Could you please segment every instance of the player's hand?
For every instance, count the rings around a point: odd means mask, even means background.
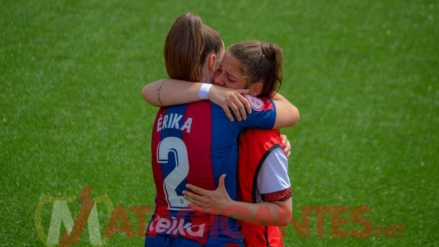
[[[230,121],[233,121],[233,117],[231,111],[232,111],[238,121],[245,120],[247,113],[251,113],[251,108],[250,104],[246,98],[242,94],[248,93],[248,89],[231,89],[213,85],[208,92],[208,96],[209,100],[221,107],[224,111]]]
[[[282,142],[285,147],[283,150],[285,154],[286,157],[289,158],[291,154],[291,146],[289,140],[288,140],[286,135],[281,134],[281,136]]]
[[[196,186],[187,183],[186,187],[191,191],[183,190],[184,198],[190,202],[189,207],[196,211],[198,211],[216,215],[220,215],[233,202],[226,190],[224,182],[226,175],[224,174],[220,176],[218,186],[216,190],[206,190]]]

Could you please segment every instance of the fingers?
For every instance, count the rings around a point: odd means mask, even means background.
[[[219,179],[218,189],[219,188],[221,188],[225,190],[225,180],[226,174],[222,174]]]
[[[286,157],[287,157],[288,159],[291,154],[291,146],[289,140],[288,140],[286,135],[281,134],[282,144],[283,142],[284,147],[283,151],[284,151]]]
[[[285,154],[286,157],[289,158],[291,154],[291,146],[289,145],[287,145],[283,150]]]
[[[226,174],[222,174],[219,179],[219,181],[218,186],[216,191],[218,192],[217,195],[218,195],[216,199],[218,200],[222,200],[224,202],[225,199],[226,201],[230,200],[230,197],[225,186],[225,182]]]
[[[188,191],[184,190],[182,192],[184,196],[185,199],[194,204],[199,206],[203,206],[205,202],[204,197]]]
[[[251,106],[249,101],[246,100],[244,103],[245,108],[248,114],[251,114],[252,110]]]
[[[211,205],[211,201],[212,200],[207,197],[201,196],[190,192],[185,190],[182,191],[185,199],[191,203],[188,206],[195,211],[203,212],[211,214],[218,214],[219,211],[217,206],[213,205]]]
[[[190,193],[192,194],[195,193],[201,195],[208,195],[208,192],[210,192],[194,185],[188,184],[185,186],[194,193],[192,193],[187,191],[185,192]]]
[[[229,108],[227,105],[223,106],[222,108],[224,111],[228,119],[233,122],[234,120]]]
[[[245,116],[247,112],[249,115],[251,112],[251,106],[249,101],[241,94],[238,95],[238,100],[242,103],[243,107],[242,109],[244,112],[245,113],[240,113]],[[247,92],[245,93],[248,93],[248,90],[246,89]]]
[[[236,117],[237,121],[241,121],[241,120],[246,118],[245,113],[243,117],[241,114],[241,111],[239,106],[238,106],[233,102],[229,102],[229,107],[233,112],[234,116]]]
[[[246,120],[246,113],[251,113],[251,106],[248,101],[242,94],[248,93],[249,89],[238,89],[240,90],[223,88],[221,87],[213,86],[209,92],[209,100],[210,100],[221,107],[230,121],[234,121],[233,114],[237,121]]]
[[[227,102],[228,106],[233,112],[235,116],[238,121],[245,120],[246,118],[247,113],[251,114],[251,106],[248,100],[241,94],[237,92],[234,92],[234,94],[230,96],[229,100]]]
[[[288,142],[286,135],[282,134],[280,136],[283,144],[286,145],[287,140]]]
[[[188,206],[195,211],[201,212],[205,212],[208,213],[206,212],[208,211],[203,208],[199,206],[193,204],[189,204]]]
[[[235,115],[240,115],[242,119],[246,120],[247,110],[247,105],[250,105],[248,101],[241,95],[238,95],[238,99],[237,97],[238,102],[236,103],[235,104],[237,108],[236,109]]]
[[[233,112],[233,116],[234,114],[238,122],[242,120],[242,117],[238,106],[232,101],[227,101],[229,102],[225,102],[223,106],[222,104],[221,106],[226,115],[229,120],[233,122],[234,120],[234,119],[231,112]]]

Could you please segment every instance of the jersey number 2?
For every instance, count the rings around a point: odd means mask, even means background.
[[[184,143],[181,139],[174,137],[167,137],[160,142],[157,149],[157,158],[158,163],[165,163],[169,165],[168,155],[170,154],[174,156],[175,162],[175,167],[164,180],[163,186],[165,194],[168,204],[170,210],[189,210],[188,206],[189,202],[181,195],[178,195],[176,191],[177,186],[179,186],[187,176],[189,172],[189,164],[188,160],[187,149]]]

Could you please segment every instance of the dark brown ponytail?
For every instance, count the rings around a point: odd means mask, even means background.
[[[178,17],[170,29],[166,38],[164,51],[166,68],[169,78],[197,82],[202,81],[203,73],[203,65],[208,55],[213,52],[217,55],[223,47],[222,40],[218,32],[214,30],[210,27],[202,23],[201,19],[198,15],[191,13],[185,13]]]
[[[190,13],[185,13],[178,17],[170,29],[166,38],[164,51],[166,68],[169,78],[190,81],[202,81],[202,64],[201,57],[205,42],[202,33],[202,23],[201,19],[198,15]]]

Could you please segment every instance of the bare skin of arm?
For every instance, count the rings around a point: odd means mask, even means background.
[[[168,106],[199,101],[199,93],[202,83],[200,82],[189,82],[171,79],[164,79],[151,83],[145,86],[142,92],[145,101],[154,106]],[[230,120],[233,121],[232,115],[230,111],[232,111],[238,121],[246,118],[246,112],[251,112],[250,106],[247,100],[240,94],[249,92],[247,89],[229,89],[213,85],[208,94],[209,100],[218,105],[223,109]],[[284,97],[278,93],[272,98],[275,104],[277,113],[276,120],[273,129],[288,127],[295,125],[300,118],[299,110]]]
[[[273,129],[277,129],[281,128],[288,127],[295,125],[299,120],[300,118],[300,114],[298,109],[290,102],[284,97],[278,93],[277,92],[273,98],[273,102],[275,103],[276,107],[276,120]]]
[[[196,186],[188,184],[187,187],[191,192],[184,190],[183,192],[184,198],[193,204],[188,205],[194,210],[216,215],[221,215],[229,217],[256,225],[270,225],[285,226],[290,222],[292,215],[292,198],[282,201],[255,203],[240,202],[232,200],[229,196],[224,185],[225,173],[219,178],[219,184],[216,190],[211,191],[202,189]]]
[[[153,83],[147,84],[142,91],[142,95],[146,102],[154,106],[168,106],[188,103],[200,101],[199,94],[200,89],[203,83],[199,82],[192,82],[170,79],[163,79]],[[229,89],[213,85],[209,91],[208,95],[208,99],[222,108],[225,112],[229,120],[233,121],[232,111],[238,121],[246,118],[246,111],[251,114],[251,108],[249,103],[242,94],[244,93],[248,93],[248,89]]]

